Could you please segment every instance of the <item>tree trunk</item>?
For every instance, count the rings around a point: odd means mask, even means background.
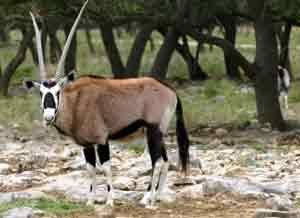
[[[43,21],[41,27],[42,28],[41,33],[42,33],[41,36],[42,48],[44,60],[45,65],[47,64],[46,49],[47,45],[48,31],[46,21]]]
[[[33,33],[31,30],[27,30],[23,35],[22,41],[21,41],[16,55],[10,62],[6,67],[3,72],[3,74],[0,81],[0,87],[1,93],[5,96],[9,95],[8,94],[9,83],[13,75],[18,67],[25,59],[26,52],[29,42],[32,41]]]
[[[154,28],[154,24],[146,24],[142,26],[140,31],[137,35],[131,49],[127,62],[126,69],[126,73],[127,75],[131,75],[131,77],[137,77],[140,67],[142,59],[145,49],[147,43],[150,38],[152,32]]]
[[[32,39],[30,42],[29,40],[28,47],[29,47],[32,58],[35,65],[38,66],[39,62],[38,61],[38,56],[36,47]]]
[[[265,7],[264,3],[260,9],[261,13],[255,18],[257,18],[254,24],[255,29],[256,45],[256,54],[255,61],[258,67],[259,71],[256,75],[255,80],[255,88],[256,100],[258,119],[261,124],[270,123],[272,127],[281,130],[285,130],[285,123],[282,116],[279,102],[278,98],[277,83],[277,74],[278,54],[276,37],[274,28],[271,16],[268,15],[268,12],[261,10]],[[261,4],[261,0],[258,0],[255,2],[248,0],[248,5],[249,2]],[[259,5],[251,5],[256,8]]]
[[[8,32],[6,32],[5,28],[1,27],[0,30],[0,41],[4,42],[8,42],[9,40],[9,36]]]
[[[232,43],[233,45],[234,46],[235,46],[236,36],[236,30],[237,26],[236,22],[236,18],[232,16],[223,16],[219,18],[225,30],[225,39]],[[240,80],[241,78],[237,63],[231,53],[225,52],[224,51],[224,55],[226,70],[226,72],[229,78],[235,80]]]
[[[96,52],[95,53],[94,43],[93,45],[91,34],[89,29],[87,27],[85,30],[86,38],[88,45],[89,49],[92,55],[93,53],[93,56]]]
[[[59,18],[55,18],[51,17],[52,18],[47,19],[46,24],[48,32],[49,39],[50,61],[53,64],[58,63],[59,59],[61,55],[62,51],[61,45],[59,39],[58,41],[57,32],[58,31],[60,24],[60,20],[57,19]]]
[[[187,38],[184,34],[183,36],[183,43],[182,47],[178,42],[177,48],[176,46],[177,51],[181,54],[185,61],[188,67],[189,74],[189,78],[192,80],[204,80],[208,79],[208,77],[207,73],[205,73],[201,67],[198,62],[200,50],[202,44],[198,43],[197,49],[196,51],[196,55],[194,58],[189,48]]]
[[[151,70],[150,75],[157,78],[161,79],[165,79],[166,77],[168,66],[171,59],[173,53],[176,47],[179,36],[180,38],[180,34],[179,32],[183,22],[184,18],[187,17],[188,10],[190,5],[190,1],[188,0],[180,0],[176,1],[177,5],[176,20],[176,24],[173,26],[169,27],[169,28],[165,37],[162,45],[158,52]]]
[[[62,52],[62,49],[59,41],[56,35],[56,30],[51,31],[51,32],[49,31],[50,50],[50,62],[53,64],[58,63],[60,57]]]
[[[180,35],[174,27],[170,27],[164,39],[164,41],[161,47],[158,52],[157,56],[156,57],[150,73],[151,75],[152,76],[161,79],[165,79],[166,77],[168,66],[171,59],[173,53],[176,47],[178,39]]]
[[[101,25],[100,28],[101,32],[100,30],[101,35],[104,45],[111,67],[112,72],[115,78],[125,78],[127,77],[124,65],[123,65],[119,51],[116,44],[115,39],[113,32],[112,26],[108,25]]]
[[[77,32],[75,32],[70,45],[69,50],[67,54],[64,69],[65,75],[66,75],[73,70],[76,70],[76,62],[77,44]],[[64,31],[66,40],[72,27],[72,24],[68,24],[64,26]]]

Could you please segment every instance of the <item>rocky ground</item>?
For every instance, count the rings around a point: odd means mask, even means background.
[[[155,211],[144,208],[138,204],[150,180],[150,161],[147,155],[137,154],[123,146],[112,145],[112,160],[113,168],[116,206],[110,214],[111,217],[204,217],[257,217],[300,217],[297,211],[300,199],[300,138],[297,131],[281,133],[266,128],[257,128],[249,124],[236,127],[221,126],[200,127],[191,131],[191,170],[188,178],[183,178],[176,169],[177,157],[177,151],[174,145],[172,133],[167,137],[168,151],[171,161],[168,182],[169,189],[165,194],[165,199],[159,204],[159,208]],[[80,147],[68,139],[57,136],[53,130],[38,129],[30,136],[23,136],[15,129],[6,129],[0,126],[0,204],[17,201],[17,199],[37,199],[41,198],[62,199],[74,202],[86,202],[88,197],[89,181]],[[100,172],[97,176],[97,203],[94,210],[87,213],[75,213],[67,217],[103,217],[104,209],[102,205],[106,198],[105,179]],[[2,216],[7,218],[14,217],[56,217],[52,214],[46,214],[42,211],[37,211],[30,208],[18,208],[5,212]]]

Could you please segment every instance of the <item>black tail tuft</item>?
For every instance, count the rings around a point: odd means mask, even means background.
[[[181,162],[182,170],[186,175],[189,163],[189,140],[187,131],[185,125],[183,115],[183,111],[181,102],[178,96],[177,97],[176,116],[176,132],[178,145],[179,151],[179,157]]]

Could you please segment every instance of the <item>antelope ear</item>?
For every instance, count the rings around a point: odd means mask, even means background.
[[[68,73],[67,78],[68,82],[71,82],[75,80],[75,75],[76,71],[74,70],[72,70],[72,71]]]
[[[75,70],[72,70],[72,71],[68,73],[68,75],[59,80],[58,83],[61,87],[63,87],[69,83],[73,81],[74,81],[75,77]]]
[[[39,89],[40,87],[40,83],[36,81],[25,81],[24,80],[23,85],[27,90],[33,90],[31,89],[35,88]]]

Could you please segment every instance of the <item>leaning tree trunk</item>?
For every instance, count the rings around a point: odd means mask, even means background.
[[[89,49],[92,55],[93,53],[93,56],[96,52],[95,51],[94,45],[92,41],[92,38],[89,28],[86,28],[85,31],[86,38],[88,45]]]
[[[56,30],[52,30],[50,31],[49,32],[50,49],[50,62],[53,64],[57,63],[61,55],[62,51],[61,46],[56,34]]]
[[[35,65],[38,66],[39,62],[38,61],[38,56],[36,47],[33,41],[34,40],[30,40],[28,44],[28,48],[29,47],[32,58]]]
[[[232,16],[222,16],[221,15],[220,20],[225,30],[225,39],[232,43],[233,45],[234,46],[235,46],[236,36],[236,30],[237,26],[236,22],[236,18]],[[224,57],[225,61],[226,71],[227,74],[230,79],[237,80],[241,79],[241,76],[238,67],[237,63],[231,53],[225,52],[224,53]]]
[[[198,62],[199,58],[199,56],[202,44],[198,43],[196,52],[196,56],[194,58],[191,52],[188,43],[187,38],[184,34],[183,36],[183,43],[182,47],[178,42],[177,50],[183,57],[188,66],[189,78],[192,80],[204,80],[208,79],[208,76],[206,72],[204,72]]]
[[[49,18],[47,21],[47,26],[49,38],[50,50],[50,61],[53,65],[54,64],[58,62],[62,52],[61,46],[57,36],[57,32],[59,28],[59,20],[58,20],[55,18]]]
[[[9,83],[12,77],[16,70],[21,64],[25,59],[26,51],[29,43],[32,39],[33,35],[33,32],[30,30],[28,30],[23,33],[23,38],[20,44],[16,55],[10,62],[6,67],[3,72],[3,74],[0,80],[0,89],[1,93],[5,96],[9,95],[8,94]]]
[[[43,20],[42,22],[41,29],[42,27],[41,31],[42,31],[41,37],[42,49],[44,56],[43,55],[45,65],[47,62],[46,49],[47,45],[48,31],[47,25],[45,20]]]
[[[69,50],[67,54],[64,69],[65,75],[66,75],[71,72],[71,71],[76,70],[76,62],[77,44],[77,32],[75,32],[70,45]],[[64,26],[64,31],[66,38],[66,40],[72,27],[72,25],[70,24],[68,24]]]
[[[163,43],[161,47],[158,52],[151,70],[150,75],[157,78],[162,79],[166,78],[167,71],[169,63],[176,47],[178,39],[179,39],[180,35],[179,31],[183,24],[184,18],[187,17],[190,5],[190,1],[188,0],[180,0],[176,1],[177,6],[176,19],[175,25],[171,26],[168,30]]]
[[[170,27],[164,39],[164,41],[161,47],[158,52],[153,65],[150,72],[151,76],[161,79],[165,79],[166,77],[168,66],[171,59],[173,53],[176,48],[177,42],[180,35],[174,27]]]
[[[260,123],[270,123],[272,127],[281,130],[285,130],[285,123],[282,116],[279,102],[278,98],[277,83],[277,75],[278,53],[276,37],[274,27],[272,22],[272,18],[267,12],[262,10],[265,5],[263,4],[261,8],[261,13],[257,17],[254,24],[255,29],[256,45],[256,54],[255,61],[258,67],[259,71],[256,75],[255,80],[255,85],[256,103],[257,109],[258,119]],[[258,4],[261,4],[261,0],[257,0]],[[250,0],[248,0],[249,4]]]
[[[2,25],[1,27],[0,30],[0,41],[3,42],[8,42],[9,40],[9,34],[8,33],[5,29],[5,27],[4,29]]]
[[[180,44],[177,40],[176,45],[176,50],[182,57],[186,63],[188,68],[189,76],[190,79],[193,80],[204,80],[208,78],[208,76],[202,69],[198,62],[199,57],[200,49],[202,45],[199,42],[198,44],[196,53],[196,57],[193,57],[192,53],[189,48],[188,41],[187,43],[187,38],[184,33],[183,35],[182,33],[183,43],[184,44]],[[158,31],[164,36],[166,35],[167,31],[163,28],[158,28]]]
[[[127,61],[126,68],[126,73],[127,75],[131,75],[131,77],[137,77],[140,67],[142,59],[145,49],[147,43],[150,38],[152,32],[154,28],[154,24],[146,24],[142,26],[140,31],[136,36],[135,40],[133,44]]]
[[[101,25],[100,28],[101,35],[106,52],[108,58],[110,63],[112,72],[115,78],[125,78],[129,76],[126,73],[125,68],[122,62],[120,54],[116,44],[115,39],[113,32],[112,26],[110,25]]]

